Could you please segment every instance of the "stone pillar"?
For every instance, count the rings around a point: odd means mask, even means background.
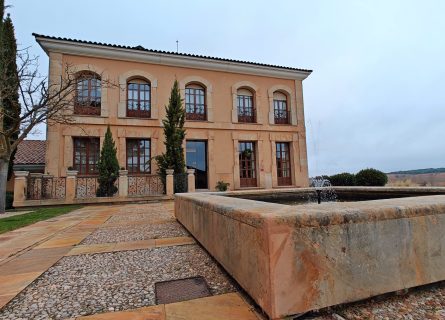
[[[191,192],[195,192],[195,169],[187,169],[187,174],[188,190],[186,191]]]
[[[169,196],[173,196],[174,192],[174,176],[173,178],[174,170],[172,169],[167,169],[166,172],[166,195]]]
[[[30,172],[26,171],[14,171],[14,177],[15,175],[14,184],[14,195],[13,206],[16,207],[21,206],[26,199],[27,189],[27,178]]]
[[[118,187],[119,197],[127,197],[128,195],[128,170],[119,170],[119,185]]]
[[[70,203],[73,202],[76,196],[76,183],[78,171],[76,170],[67,170],[66,185],[66,202]]]

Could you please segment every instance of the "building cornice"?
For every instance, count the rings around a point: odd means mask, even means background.
[[[48,54],[50,52],[82,56],[104,58],[116,60],[138,62],[170,66],[218,71],[271,77],[298,80],[304,80],[311,74],[311,70],[296,69],[242,62],[228,60],[181,54],[174,54],[166,52],[146,51],[123,47],[78,41],[35,35],[36,40],[42,48]]]

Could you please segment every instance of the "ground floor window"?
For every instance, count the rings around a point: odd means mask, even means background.
[[[276,162],[277,170],[278,184],[279,186],[284,185],[292,185],[291,173],[290,150],[288,142],[276,142]]]
[[[150,160],[151,154],[151,143],[149,139],[126,139],[126,159],[127,169],[130,174],[149,173],[151,172],[151,164]]]
[[[240,187],[256,187],[257,185],[256,160],[256,156],[255,143],[251,141],[239,141],[239,155],[240,177]]]
[[[79,175],[93,175],[98,174],[97,165],[99,158],[99,154],[100,142],[99,138],[73,138],[73,166],[75,170],[77,170]]]

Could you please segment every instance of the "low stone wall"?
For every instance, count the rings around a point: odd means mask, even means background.
[[[381,294],[438,281],[445,280],[445,195],[353,202],[290,206],[222,196],[212,193],[202,194],[176,194],[175,205],[175,216],[250,295],[271,319],[275,319],[337,304],[355,301]]]

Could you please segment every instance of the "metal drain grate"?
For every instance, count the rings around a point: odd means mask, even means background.
[[[201,276],[190,278],[175,280],[160,282],[155,283],[156,304],[165,304],[188,300],[210,296],[211,294],[208,286],[206,280]]]

